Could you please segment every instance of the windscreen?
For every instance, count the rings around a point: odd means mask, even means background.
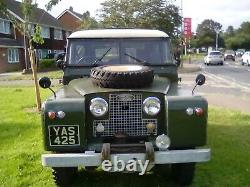
[[[168,64],[173,63],[172,56],[169,39],[153,38],[129,39],[128,38],[124,39],[70,39],[68,49],[68,65],[86,65],[88,66],[94,64],[102,65],[111,64],[136,64],[145,63],[155,65]]]
[[[221,52],[211,52],[208,54],[213,55],[222,55]]]

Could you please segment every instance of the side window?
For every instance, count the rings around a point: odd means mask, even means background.
[[[71,49],[70,55],[74,58],[72,58],[74,62],[78,64],[79,63],[86,63],[86,58],[87,58],[85,46],[80,44],[79,45],[75,45],[75,47]]]

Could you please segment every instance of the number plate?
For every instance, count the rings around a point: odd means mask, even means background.
[[[52,126],[48,126],[49,130],[49,136],[50,146],[75,146],[80,145],[79,134],[79,125],[69,125],[71,126],[65,125],[50,125]]]

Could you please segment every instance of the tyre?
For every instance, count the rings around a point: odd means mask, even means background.
[[[100,87],[109,88],[138,88],[150,86],[152,83],[154,78],[154,74],[153,70],[146,66],[136,65],[108,65],[106,66],[102,66],[91,69],[90,77],[91,77],[93,84],[94,84]]]
[[[152,170],[153,171],[155,175],[159,175],[165,177],[169,176],[171,169],[170,165],[169,164],[167,165],[162,164],[158,165],[155,165]]]
[[[55,184],[60,187],[66,187],[70,186],[71,183],[74,179],[77,174],[77,167],[66,167],[68,168],[64,167],[55,167],[57,168],[52,168],[53,172],[52,172],[54,179]]]
[[[192,182],[194,177],[195,169],[195,163],[179,163],[177,164],[172,164],[171,167],[171,171],[173,176],[175,180],[175,181],[181,185],[190,185]]]
[[[249,60],[248,62],[247,60],[247,65],[250,66]]]

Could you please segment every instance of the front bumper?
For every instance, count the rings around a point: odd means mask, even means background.
[[[42,154],[42,165],[46,167],[67,167],[90,166],[100,166],[103,160],[101,153],[88,152],[84,153],[79,153],[73,154],[69,153],[65,154]],[[192,149],[190,150],[178,150],[162,151],[158,151],[154,152],[154,164],[165,164],[180,163],[201,162],[205,162],[210,161],[211,153],[210,149]],[[146,157],[146,153],[127,153],[125,154],[111,154],[110,157],[112,164],[115,156],[116,157],[125,162],[127,162],[130,160],[140,160],[145,163]]]

